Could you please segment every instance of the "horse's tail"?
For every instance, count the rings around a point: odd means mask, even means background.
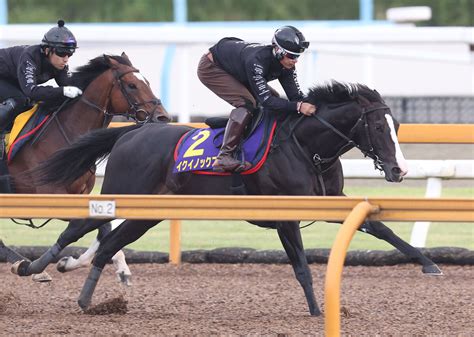
[[[94,130],[89,133],[82,136],[75,142],[68,147],[62,149],[54,153],[52,157],[42,163],[31,171],[36,185],[47,185],[49,184],[57,186],[68,185],[72,183],[90,170],[94,170],[96,163],[104,160],[111,151],[114,145],[120,137],[126,133],[141,127],[141,125],[134,124],[129,126]]]

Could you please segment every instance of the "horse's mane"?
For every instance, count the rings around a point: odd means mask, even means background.
[[[356,100],[358,96],[362,96],[372,102],[381,102],[383,101],[378,92],[369,88],[365,85],[357,83],[344,83],[333,80],[331,82],[313,87],[309,89],[306,99],[309,102],[316,105],[347,102]]]
[[[86,64],[82,66],[78,67],[76,71],[72,73],[72,77],[71,78],[72,84],[84,90],[94,79],[105,71],[111,68],[107,61],[107,57],[109,57],[124,65],[133,66],[128,59],[121,56],[113,55],[105,55],[105,54],[92,59]]]

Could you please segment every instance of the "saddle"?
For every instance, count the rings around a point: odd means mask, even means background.
[[[212,164],[215,160],[221,146],[225,129],[228,119],[219,117],[205,119],[210,128],[194,129],[184,134],[176,145],[174,153],[175,163],[173,173],[192,172],[196,174],[219,175],[231,175],[231,172],[214,172],[212,168]],[[276,126],[275,118],[270,114],[259,113],[252,121],[245,132],[242,146],[236,150],[236,155],[246,161],[250,162],[253,166],[248,170],[240,174],[251,174],[256,172],[263,164],[267,156]]]
[[[6,149],[8,162],[10,162],[18,152],[24,144],[39,131],[49,117],[49,111],[38,104],[35,104],[32,108],[20,114],[15,118],[13,126],[9,134],[6,135],[7,143]]]

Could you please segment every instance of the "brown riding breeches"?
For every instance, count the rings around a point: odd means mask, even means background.
[[[212,62],[210,58],[212,54],[207,53],[201,57],[198,67],[197,74],[202,83],[218,96],[236,108],[241,107],[248,107],[249,102],[254,108],[256,108],[256,100],[246,87],[232,76],[223,70],[213,62]]]

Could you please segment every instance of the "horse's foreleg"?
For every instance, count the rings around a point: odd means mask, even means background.
[[[97,228],[108,220],[88,219],[71,220],[65,231],[63,231],[55,244],[50,248],[40,257],[36,260],[32,262],[26,261],[19,261],[12,266],[12,272],[20,276],[28,276],[33,274],[37,274],[43,271],[48,265],[50,263],[57,258],[62,250],[71,243],[76,241],[89,232]]]
[[[31,262],[27,258],[21,255],[8,247],[4,245],[3,241],[0,238],[0,256],[2,255],[5,257],[6,261],[12,264],[12,271],[16,269],[20,265],[21,261],[26,261]],[[52,281],[52,277],[46,272],[43,272],[39,274],[32,274],[32,280],[36,282],[48,282]]]
[[[0,240],[0,256],[4,256],[4,259],[8,262],[13,264],[14,263],[18,261],[24,260],[28,260],[28,259],[5,245],[1,239]]]
[[[80,295],[78,301],[79,306],[84,310],[88,308],[91,302],[93,294],[101,273],[106,264],[117,252],[130,243],[135,241],[147,232],[146,231],[158,223],[156,220],[126,220],[122,225],[107,235],[101,240],[101,244],[93,260],[93,264],[87,279],[84,284]]]
[[[380,221],[367,221],[363,223],[359,229],[361,231],[372,235],[376,237],[389,243],[411,259],[418,262],[422,265],[422,269],[423,273],[431,275],[441,275],[443,274],[439,267],[431,260],[422,254],[420,250],[412,246],[398,236],[389,228]]]
[[[80,255],[77,259],[72,256],[65,256],[59,260],[56,266],[57,270],[64,273],[80,268],[85,267],[90,265],[95,254],[99,246],[100,242],[95,238],[91,245],[84,253]]]
[[[312,277],[310,269],[308,265],[304,250],[299,226],[299,222],[279,222],[277,225],[278,234],[294,270],[297,279],[303,288],[309,308],[310,314],[316,316],[322,315],[316,301],[313,288]]]

